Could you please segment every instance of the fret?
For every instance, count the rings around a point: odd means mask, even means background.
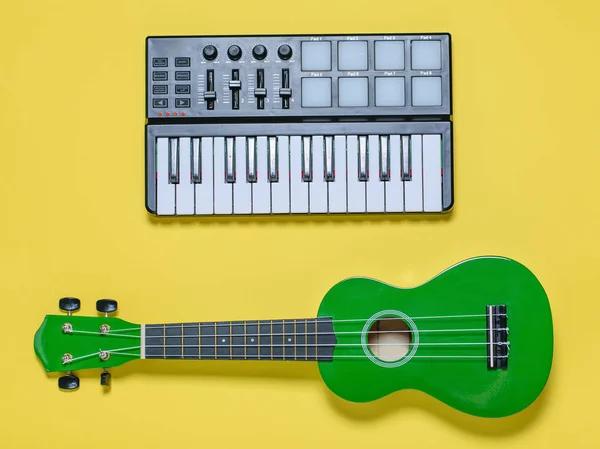
[[[195,323],[190,323],[185,325],[183,329],[183,357],[187,359],[199,359],[200,357],[199,353],[200,349],[198,346],[199,342],[199,334],[200,328],[199,324]]]
[[[314,320],[307,320],[306,329],[306,342],[307,348],[306,346],[307,358],[309,360],[316,360],[316,324]]]
[[[182,352],[183,347],[182,344],[182,328],[181,324],[170,324],[166,326],[165,333],[165,358],[171,359],[174,358],[182,358],[183,353]]]
[[[272,355],[274,360],[279,360],[283,359],[283,320],[272,320],[272,340],[273,350]]]
[[[249,360],[259,359],[258,338],[258,321],[246,321],[246,336],[245,340],[246,350],[246,358]]]
[[[272,354],[271,321],[259,321],[259,349],[260,359],[272,359]]]
[[[337,340],[333,330],[332,318],[319,318],[317,319],[244,321],[159,324],[145,325],[145,354],[147,359],[244,360],[310,360],[331,361]]]
[[[145,328],[146,335],[145,338],[145,357],[149,359],[164,358],[164,325],[147,325]]]
[[[295,346],[296,356],[296,360],[306,360],[307,355],[306,346],[306,337],[305,333],[307,328],[306,323],[307,320],[296,320],[296,337]]]
[[[231,346],[232,344],[231,353],[231,358],[239,360],[240,359],[244,359],[244,321],[239,321],[237,322],[233,322],[231,326]]]
[[[200,344],[201,346],[200,351],[201,359],[216,359],[215,334],[215,322],[208,322],[206,323],[200,323]]]
[[[295,360],[295,346],[296,342],[295,329],[295,325],[294,327],[295,320],[284,320],[283,328],[284,356],[285,360]]]
[[[217,359],[231,359],[231,322],[218,322],[216,328],[216,339]]]

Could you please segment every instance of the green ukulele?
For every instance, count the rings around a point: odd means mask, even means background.
[[[72,371],[102,368],[101,383],[109,386],[111,376],[107,369],[138,359],[234,360],[295,362],[317,361],[323,381],[333,393],[349,401],[360,402],[372,401],[402,389],[420,390],[465,413],[485,417],[502,417],[521,411],[535,400],[544,388],[550,373],[553,353],[553,324],[548,299],[542,286],[528,269],[515,261],[501,257],[478,257],[458,263],[419,287],[407,289],[398,288],[369,278],[349,278],[334,285],[325,295],[315,318],[247,321],[200,322],[139,325],[108,316],[118,308],[115,300],[106,299],[97,301],[98,317],[79,317],[72,314],[80,305],[78,298],[62,298],[58,305],[67,315],[48,315],[35,335],[34,350],[47,372],[67,372],[58,380],[59,388],[69,390],[79,388],[79,379]]]

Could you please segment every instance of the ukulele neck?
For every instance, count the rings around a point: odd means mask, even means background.
[[[230,360],[280,360],[303,361],[331,361],[336,341],[331,318],[311,318],[307,319],[291,319],[248,321],[197,322],[183,323],[155,324],[143,325],[141,331],[142,358],[149,359]]]

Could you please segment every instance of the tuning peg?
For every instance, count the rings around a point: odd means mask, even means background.
[[[96,307],[97,311],[98,311],[105,314],[105,316],[108,316],[108,314],[116,311],[117,309],[117,302],[116,300],[108,299],[101,299],[96,302]]]
[[[111,382],[111,374],[105,369],[101,374],[100,378],[100,382],[102,386],[110,386]]]
[[[68,391],[75,390],[79,388],[80,382],[78,377],[74,375],[69,371],[66,375],[59,378],[58,383],[59,389]]]
[[[71,313],[80,309],[81,303],[79,299],[74,297],[64,297],[59,300],[59,308],[63,311],[67,312],[68,315],[71,315]]]

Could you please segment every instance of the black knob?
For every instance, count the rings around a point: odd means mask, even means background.
[[[74,297],[64,297],[59,300],[59,308],[64,311],[67,312],[72,312],[80,309],[80,305],[81,303],[79,299]]]
[[[117,301],[110,299],[101,299],[96,302],[96,307],[97,311],[104,313],[111,313],[116,311],[117,309]]]
[[[111,380],[111,375],[108,371],[104,371],[103,373],[102,371],[100,378],[100,382],[102,386],[110,386]]]
[[[267,55],[267,50],[265,46],[260,44],[254,47],[252,53],[255,59],[259,60],[263,60]]]
[[[287,60],[291,58],[292,54],[292,50],[290,46],[286,44],[282,45],[278,48],[278,55],[280,59]]]
[[[238,60],[242,57],[242,52],[241,48],[237,45],[234,45],[230,46],[227,52],[228,56],[231,60]]]
[[[70,374],[63,376],[58,379],[58,383],[59,389],[64,390],[73,390],[78,389],[80,384],[79,379],[77,376]]]
[[[203,50],[203,54],[204,58],[208,60],[213,60],[217,58],[218,52],[215,46],[213,45],[207,45]]]

